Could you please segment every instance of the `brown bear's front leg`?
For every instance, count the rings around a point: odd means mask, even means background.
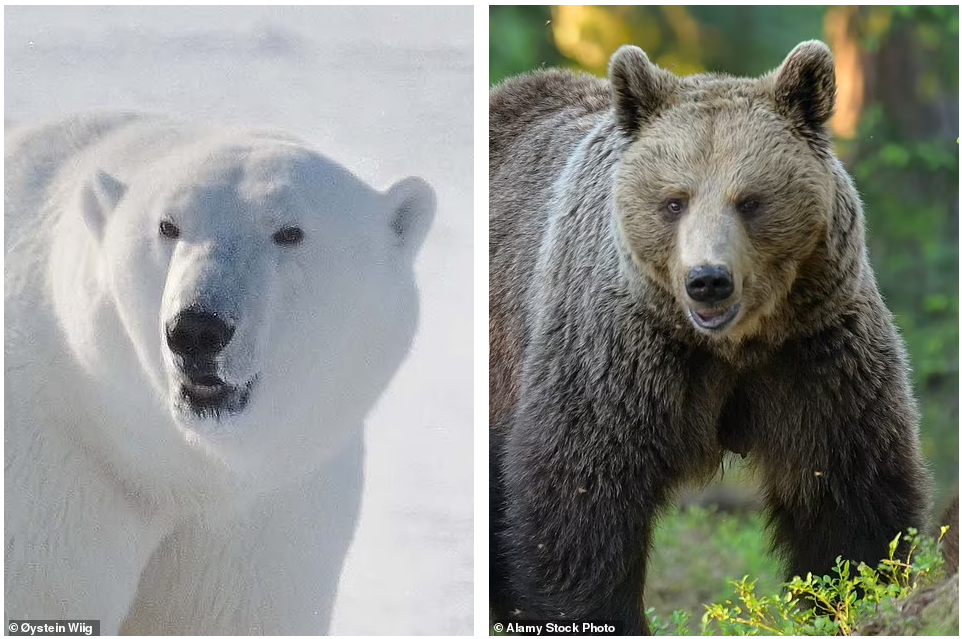
[[[504,480],[507,505],[501,541],[513,602],[504,619],[533,619],[558,621],[611,620],[623,622],[626,634],[649,634],[643,604],[643,589],[652,518],[664,498],[663,486],[651,480],[660,473],[652,469],[647,477],[643,468],[633,466],[640,456],[627,453],[615,437],[599,437],[594,440],[585,433],[572,432],[579,419],[574,414],[563,423],[556,422],[555,435],[547,440],[529,425],[544,422],[523,415],[509,437],[504,454]]]
[[[628,634],[648,633],[643,601],[643,587],[652,521],[683,466],[704,453],[694,433],[679,426],[671,407],[682,405],[669,399],[672,371],[681,370],[675,362],[656,362],[659,375],[640,375],[639,360],[650,366],[654,357],[622,353],[604,360],[596,369],[583,353],[566,358],[571,348],[553,347],[554,361],[533,353],[528,361],[521,396],[503,440],[492,450],[498,455],[504,502],[503,511],[492,513],[492,523],[503,528],[496,534],[497,560],[507,574],[508,596],[496,599],[512,601],[507,610],[495,610],[498,619],[583,620],[623,621]],[[687,446],[678,441],[684,434]]]
[[[884,311],[845,318],[839,325],[792,347],[771,370],[762,392],[756,393],[758,414],[764,415],[767,429],[759,459],[767,485],[769,511],[777,544],[783,549],[790,575],[831,574],[837,556],[874,565],[887,555],[889,542],[909,528],[925,529],[929,477],[920,453],[917,415],[909,387],[902,347]]]

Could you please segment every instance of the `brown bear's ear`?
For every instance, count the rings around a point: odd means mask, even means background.
[[[619,48],[611,58],[609,66],[609,79],[611,83],[613,104],[618,126],[629,135],[636,133],[641,126],[661,111],[673,90],[675,82],[674,76],[653,64],[643,50],[634,46],[626,45]]]
[[[810,129],[820,129],[834,113],[836,89],[834,59],[832,53],[823,42],[812,40],[798,44],[775,72],[774,98],[777,107],[782,114]]]

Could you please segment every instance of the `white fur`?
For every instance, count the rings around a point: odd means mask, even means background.
[[[319,634],[326,631],[343,558],[353,535],[362,490],[362,420],[407,354],[417,323],[417,295],[411,266],[435,212],[433,191],[423,181],[408,177],[382,195],[342,168],[279,133],[195,127],[160,118],[123,114],[83,117],[6,135],[5,406],[5,606],[7,619],[97,618],[103,633]],[[254,379],[247,404],[239,412],[201,413],[183,408],[181,370],[165,335],[179,312],[190,306],[207,308],[233,323],[233,337],[216,361],[221,379],[238,387]],[[304,240],[294,246],[275,243],[273,233],[290,225],[303,229]],[[173,240],[157,230],[164,219],[176,224],[181,234]]]

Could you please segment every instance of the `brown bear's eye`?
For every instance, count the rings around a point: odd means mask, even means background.
[[[299,243],[303,240],[304,233],[299,227],[285,227],[274,233],[272,237],[275,243],[281,245],[295,245]]]
[[[173,223],[165,220],[160,222],[159,228],[160,234],[167,238],[174,239],[178,238],[180,234],[180,229]]]
[[[666,207],[667,212],[671,215],[674,216],[680,215],[685,209],[685,204],[683,200],[679,199],[672,199],[667,202]]]
[[[760,202],[757,199],[749,198],[741,201],[736,207],[740,214],[747,216],[755,215],[760,210],[761,206]]]

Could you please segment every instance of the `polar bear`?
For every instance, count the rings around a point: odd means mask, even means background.
[[[326,632],[343,560],[355,528],[362,485],[363,419],[404,359],[415,334],[419,304],[412,265],[435,213],[433,189],[417,177],[402,180],[382,194],[293,138],[274,132],[205,128],[158,116],[101,113],[8,133],[5,154],[5,606],[7,619],[100,619],[103,634],[317,634]]]

